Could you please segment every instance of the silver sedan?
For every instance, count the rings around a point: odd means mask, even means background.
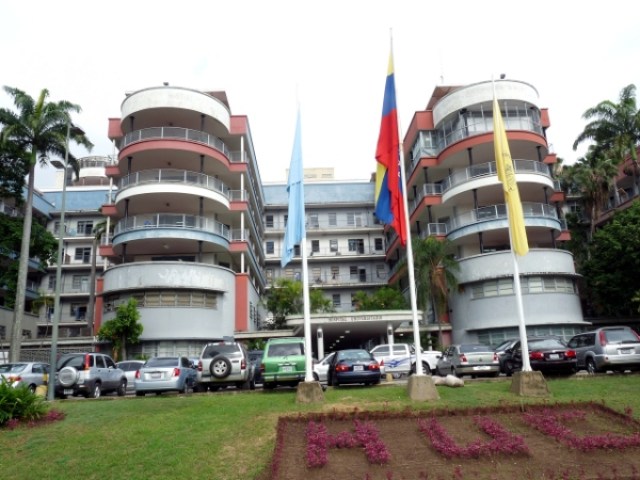
[[[196,370],[192,366],[192,362],[186,357],[155,357],[148,360],[135,374],[135,391],[137,396],[143,396],[147,393],[154,393],[159,394],[163,392],[174,391],[185,393],[195,385],[197,374]]]
[[[46,384],[46,380],[49,370],[49,366],[47,363],[33,362],[17,362],[15,363],[9,363],[0,365],[0,376],[3,380],[8,382],[15,388],[21,386],[27,386],[33,393],[38,386]]]

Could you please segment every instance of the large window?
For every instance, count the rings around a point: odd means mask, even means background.
[[[266,244],[266,254],[274,254],[274,242],[272,241],[267,241]]]
[[[341,305],[341,299],[340,294],[333,294],[332,297],[333,306],[338,309]]]
[[[359,254],[364,254],[364,240],[362,239],[349,239],[348,242],[348,248],[349,252],[355,252]]]
[[[274,216],[272,215],[266,215],[265,219],[266,227],[267,228],[273,228],[274,226]]]
[[[84,292],[88,292],[88,289],[90,278],[89,276],[81,275],[72,275],[72,290],[79,290]]]
[[[328,214],[329,222],[329,226],[337,226],[337,214],[334,212],[332,212]]]
[[[91,258],[91,247],[82,247],[80,248],[76,248],[75,250],[75,254],[74,259],[83,263],[89,263]]]
[[[575,282],[572,278],[557,276],[532,276],[521,278],[521,289],[523,294],[548,293],[564,293],[577,294],[577,290]],[[472,298],[476,299],[497,296],[510,295],[514,295],[513,278],[505,278],[507,279],[492,280],[474,284],[472,288]]]
[[[330,251],[333,252],[338,252],[338,240],[336,239],[332,239],[328,242],[330,242]]]
[[[93,221],[78,221],[77,226],[77,234],[80,236],[92,236],[93,226]]]
[[[316,253],[320,251],[320,244],[319,240],[312,240],[311,243],[311,251],[312,253]]]

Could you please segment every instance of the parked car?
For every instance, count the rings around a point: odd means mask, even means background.
[[[330,362],[327,374],[328,380],[328,385],[336,387],[345,384],[363,384],[368,385],[379,384],[381,379],[380,364],[371,353],[363,349],[346,349],[337,351]]]
[[[498,376],[500,372],[500,363],[497,355],[491,347],[483,344],[455,344],[449,346],[438,360],[436,368],[436,374],[442,376],[450,374],[461,377],[465,375],[469,375],[473,378],[480,376]]]
[[[62,355],[57,361],[54,388],[55,396],[64,399],[70,396],[81,395],[92,398],[99,398],[103,393],[116,392],[118,396],[125,396],[127,386],[127,379],[124,371],[117,367],[112,358],[108,355],[96,352],[85,352],[81,353],[71,353]]]
[[[569,340],[568,346],[576,351],[577,369],[585,369],[590,373],[594,373],[609,370],[616,370],[620,371],[640,369],[640,335],[629,327],[623,326],[600,327],[592,331],[576,335]]]
[[[132,392],[135,390],[135,376],[137,371],[144,365],[145,361],[143,360],[127,360],[125,361],[117,362],[116,366],[124,371],[127,379],[127,391]]]
[[[197,391],[216,390],[222,387],[233,386],[240,389],[255,389],[255,373],[254,366],[250,360],[248,352],[243,344],[233,341],[217,341],[205,345],[199,358],[197,370]]]
[[[263,380],[263,389],[272,389],[279,385],[296,386],[300,381],[304,381],[306,373],[305,340],[301,337],[287,337],[285,338],[271,338],[266,343],[263,357],[260,368]]]
[[[17,388],[21,386],[27,386],[31,392],[35,392],[37,387],[41,385],[45,385],[49,370],[49,364],[37,362],[14,362],[0,365],[0,377],[9,383],[12,387]]]
[[[322,384],[327,384],[327,375],[331,361],[335,355],[335,351],[324,356],[319,362],[314,363],[313,370],[313,375],[314,379]]]
[[[384,344],[373,347],[370,351],[379,363],[384,365],[384,370],[386,373],[399,374],[405,374],[409,375],[415,373],[416,369],[415,363],[416,359],[415,350],[415,346],[402,343],[396,343],[392,345]],[[435,370],[438,358],[442,355],[442,352],[429,350],[430,351],[421,350],[421,359],[423,367],[423,372],[428,375],[432,374]]]
[[[164,392],[175,391],[186,394],[191,387],[192,390],[196,382],[197,373],[192,367],[192,362],[186,356],[168,356],[166,357],[154,357],[146,361],[144,365],[135,373],[135,390],[136,396],[143,396],[147,393],[151,393],[160,394]]]
[[[253,366],[254,370],[254,384],[262,384],[262,376],[260,370],[260,366],[264,352],[263,350],[251,350],[247,353],[249,354],[249,358]]]
[[[527,343],[529,354],[529,362],[532,370],[540,371],[544,373],[563,373],[567,374],[576,372],[576,352],[565,344],[559,337],[550,336],[527,337]],[[514,372],[522,369],[522,356],[521,341],[518,339],[511,348],[507,349],[502,357],[502,368],[507,375],[512,375]]]

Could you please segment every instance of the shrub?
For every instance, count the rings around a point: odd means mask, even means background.
[[[0,386],[0,427],[4,427],[10,422],[25,421],[27,422],[39,420],[47,413],[48,408],[43,398],[31,392],[28,386],[20,386],[15,388],[6,380],[3,377]]]

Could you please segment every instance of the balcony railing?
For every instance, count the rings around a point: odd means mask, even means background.
[[[330,221],[327,219],[321,219],[313,218],[307,215],[306,222],[306,230],[331,229],[343,229],[368,228],[374,227],[382,229],[382,225],[368,215],[363,215],[350,219],[346,219]],[[265,230],[284,230],[286,227],[284,220],[275,219],[272,221],[265,221]]]
[[[162,184],[175,183],[196,186],[218,192],[228,198],[231,191],[227,185],[217,178],[201,173],[175,169],[153,169],[133,173],[125,176],[118,181],[119,192],[133,186],[152,184]]]
[[[203,231],[221,236],[231,241],[230,226],[203,216],[183,214],[157,213],[156,214],[151,214],[130,216],[119,221],[116,225],[114,231],[114,237],[122,233],[145,229],[172,228],[186,229]]]
[[[507,219],[507,208],[506,204],[498,204],[490,206],[478,208],[454,217],[446,224],[448,232],[471,224],[490,220]],[[526,202],[523,202],[522,205],[524,217],[543,217],[558,220],[558,216],[555,207],[547,204]]]
[[[337,286],[348,286],[368,284],[373,284],[386,283],[388,279],[388,272],[358,272],[357,274],[343,273],[333,273],[329,271],[323,271],[319,273],[310,272],[308,277],[310,286],[324,286],[328,287]],[[292,280],[301,281],[301,275],[297,273],[293,275],[287,275],[275,276],[267,279],[268,285],[273,286],[279,278],[285,278]]]
[[[223,153],[227,158],[231,160],[231,152],[221,139],[205,132],[189,129],[177,127],[152,127],[131,132],[125,135],[120,144],[119,148],[122,149],[128,145],[142,141],[160,139],[184,140],[202,144],[209,146]]]

